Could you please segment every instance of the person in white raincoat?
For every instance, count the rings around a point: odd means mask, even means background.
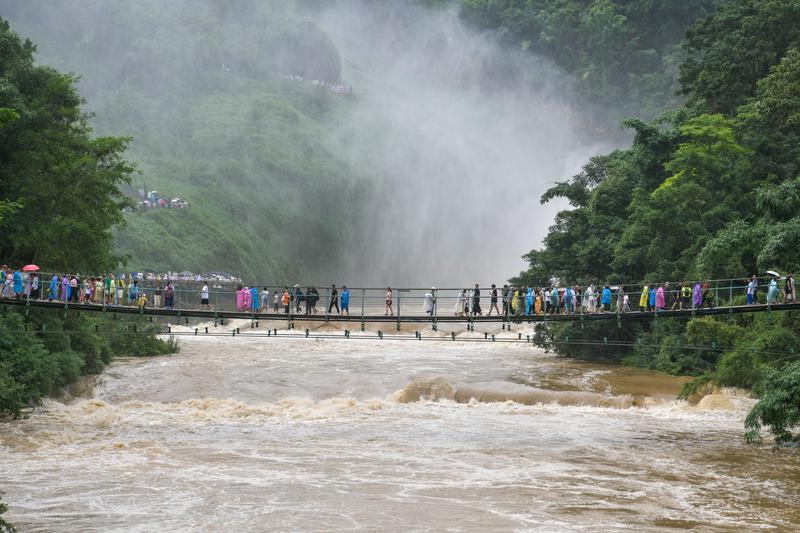
[[[464,314],[465,307],[467,304],[466,291],[462,288],[458,293],[457,300],[455,306],[455,316],[463,316]]]
[[[594,286],[590,285],[586,292],[588,300],[588,313],[592,313],[596,312],[597,308],[596,306],[597,302],[597,295]]]
[[[434,294],[435,292],[435,288],[432,288],[430,291],[425,293],[424,297],[423,308],[424,312],[428,314],[433,315],[435,303],[435,299]]]

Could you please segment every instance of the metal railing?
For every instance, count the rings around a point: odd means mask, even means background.
[[[4,284],[0,297],[58,301],[71,305],[115,307],[163,308],[177,310],[201,310],[269,315],[276,318],[315,317],[325,320],[335,315],[361,316],[362,321],[377,317],[393,317],[400,321],[401,317],[427,317],[435,324],[439,316],[463,316],[466,320],[475,316],[500,315],[507,320],[558,314],[577,314],[643,312],[660,313],[674,309],[694,309],[704,307],[729,307],[747,305],[748,280],[740,279],[709,280],[700,290],[699,304],[695,296],[695,284],[688,284],[689,290],[682,290],[683,282],[656,285],[643,297],[643,285],[613,286],[606,293],[603,287],[594,287],[592,296],[586,287],[569,299],[565,288],[537,288],[528,294],[527,288],[510,292],[499,286],[494,297],[491,289],[481,287],[478,296],[473,288],[392,288],[390,297],[386,288],[336,287],[319,288],[309,294],[310,287],[282,285],[259,285],[245,297],[236,283],[208,282],[208,304],[202,302],[204,282],[185,280],[167,281],[119,279],[108,280],[95,277],[77,278],[73,287],[71,277],[56,275],[55,285],[51,273],[40,273],[38,285],[34,284],[32,275],[24,279],[22,293],[13,293],[13,285]],[[756,304],[781,303],[783,292],[779,290],[777,300],[770,302],[765,301],[770,283],[761,279],[757,287]],[[657,286],[663,290],[663,300],[658,296]],[[288,305],[284,295],[288,292]]]

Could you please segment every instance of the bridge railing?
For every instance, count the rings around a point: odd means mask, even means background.
[[[33,287],[30,278],[25,280],[24,298],[67,301],[73,304],[114,306],[142,306],[183,310],[205,309],[222,312],[246,312],[287,317],[313,315],[322,318],[345,313],[366,318],[382,316],[423,316],[435,321],[437,317],[500,314],[510,318],[534,314],[610,312],[617,313],[642,311],[657,312],[672,309],[695,307],[693,284],[686,293],[681,291],[682,283],[659,284],[664,289],[664,302],[648,291],[644,298],[641,286],[628,285],[621,292],[618,286],[609,286],[610,300],[603,298],[603,287],[593,287],[594,298],[589,297],[585,286],[579,298],[576,293],[572,305],[566,305],[563,287],[558,288],[557,304],[545,293],[554,289],[543,289],[539,296],[528,297],[527,292],[507,295],[502,287],[497,287],[496,303],[491,288],[481,288],[477,299],[473,288],[392,288],[391,308],[387,308],[387,288],[349,288],[346,303],[342,287],[337,287],[335,296],[331,287],[317,288],[318,293],[309,298],[309,287],[279,286],[258,286],[249,303],[239,294],[238,285],[219,282],[208,282],[208,305],[201,303],[203,282],[177,280],[172,282],[172,298],[170,303],[166,281],[139,280],[134,291],[127,279],[120,286],[116,279],[112,290],[106,290],[106,281],[83,277],[74,292],[71,288],[65,289],[62,276],[58,276],[54,291],[50,290],[52,274],[41,273],[38,287]],[[740,279],[709,280],[702,294],[700,306],[711,307],[745,305],[748,280]],[[758,285],[758,303],[765,303],[768,283],[762,279]],[[283,300],[284,289],[290,294],[288,307]],[[628,309],[624,308],[623,294],[628,296]],[[268,302],[264,302],[265,290]]]

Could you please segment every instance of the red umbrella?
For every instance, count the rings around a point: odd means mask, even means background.
[[[38,271],[39,269],[39,267],[33,264],[29,264],[29,265],[24,266],[22,270],[27,272],[28,271]]]

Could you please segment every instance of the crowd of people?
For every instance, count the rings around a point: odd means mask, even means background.
[[[714,308],[718,294],[707,280],[681,283],[672,287],[669,282],[654,284],[645,283],[640,292],[627,293],[624,283],[616,286],[590,284],[585,290],[580,284],[563,287],[518,287],[505,285],[499,290],[495,284],[491,285],[488,317],[493,313],[507,315],[524,316],[605,312],[659,311],[687,309]],[[796,292],[793,274],[788,273],[782,281],[778,274],[771,275],[764,286],[755,274],[744,282],[746,289],[746,305],[755,305],[759,303],[759,288],[767,287],[764,304],[791,303],[796,301]],[[477,283],[473,289],[461,289],[456,299],[454,312],[456,316],[482,316],[480,287]],[[435,299],[435,288],[425,294],[424,311],[432,315]],[[502,310],[498,309],[498,302],[502,302]],[[631,296],[636,299],[632,303]]]
[[[539,316],[547,314],[573,314],[578,313],[652,311],[711,308],[717,305],[718,292],[709,281],[685,282],[673,285],[669,283],[644,284],[641,291],[628,292],[625,285],[611,286],[590,284],[585,289],[579,284],[562,287],[492,286],[488,290],[489,306],[487,316]],[[0,270],[0,298],[21,298],[103,305],[122,305],[174,309],[176,290],[172,280],[203,283],[198,296],[195,284],[183,303],[193,307],[199,298],[201,310],[213,310],[209,284],[220,280],[216,277],[203,278],[190,273],[160,275],[136,273],[84,277],[74,274],[46,274],[9,268],[4,264]],[[238,311],[314,315],[319,314],[320,291],[314,286],[307,286],[304,290],[297,284],[292,287],[275,288],[238,285],[235,291],[235,306]],[[754,274],[744,282],[746,305],[789,303],[796,302],[795,281],[791,273],[783,277],[771,272],[765,281]],[[456,316],[482,316],[482,292],[478,283],[473,288],[458,290],[453,311]],[[327,291],[327,314],[350,314],[350,290],[345,286],[332,285]],[[437,289],[432,288],[423,295],[423,312],[429,315],[437,314]],[[384,316],[394,316],[394,294],[391,287],[387,287],[383,302]],[[232,293],[224,284],[216,284],[216,306],[227,306],[225,294]]]
[[[353,88],[349,85],[322,80],[315,80],[310,81],[311,85],[323,87],[336,94],[346,94],[348,95],[353,93]],[[305,81],[303,76],[295,75],[281,75],[282,78],[301,82]]]

